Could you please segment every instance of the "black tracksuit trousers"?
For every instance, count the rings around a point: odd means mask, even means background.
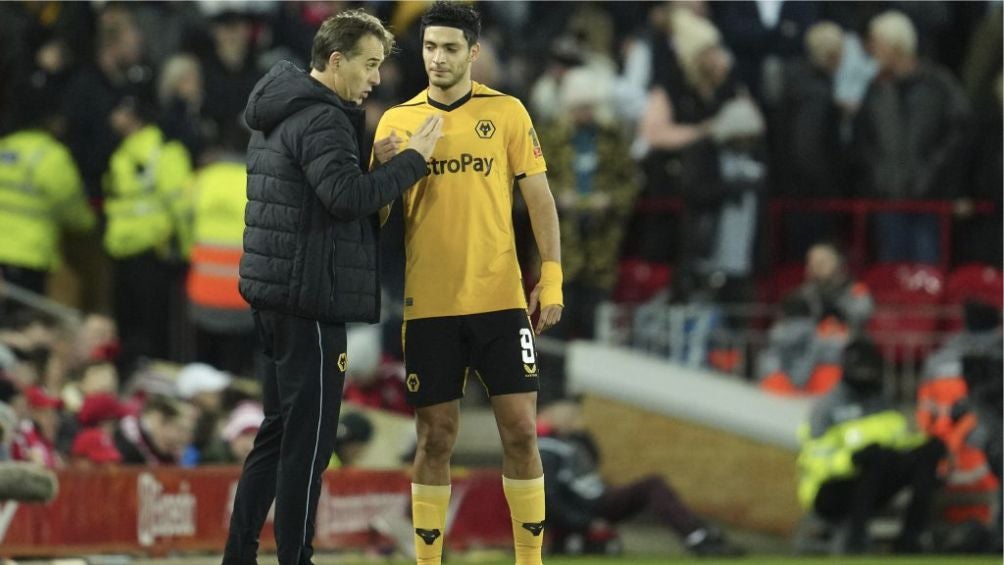
[[[254,446],[245,463],[237,489],[223,563],[241,565],[256,563],[259,536],[271,505],[275,501],[274,529],[279,563],[283,565],[303,565],[311,563],[315,519],[323,474],[333,452],[344,382],[346,331],[344,324],[329,324],[273,312],[255,310],[254,319],[266,356],[263,384],[264,421],[254,441]]]

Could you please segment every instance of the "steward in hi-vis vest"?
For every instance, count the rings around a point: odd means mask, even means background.
[[[186,286],[189,299],[195,307],[219,310],[232,310],[249,312],[249,306],[240,294],[238,288],[238,268],[243,249],[244,213],[246,202],[246,175],[244,162],[220,161],[207,166],[197,172],[193,182],[193,203],[192,246],[189,254],[190,268]]]
[[[110,158],[109,167],[103,178],[107,223],[104,235],[104,248],[114,261],[114,311],[122,341],[122,350],[119,363],[126,379],[140,357],[163,359],[168,357],[171,340],[170,329],[178,324],[172,319],[181,309],[177,303],[184,255],[189,246],[189,201],[187,190],[192,174],[190,157],[181,142],[167,139],[161,130],[148,119],[144,105],[127,96],[116,107],[108,120],[123,140]]]
[[[249,305],[239,293],[239,264],[243,252],[244,214],[247,201],[246,194],[247,173],[243,156],[232,155],[222,158],[205,166],[196,172],[192,185],[192,246],[189,253],[189,268],[186,285],[190,317],[197,329],[196,355],[199,360],[235,374],[250,375],[253,356],[249,354],[256,346],[254,322]]]
[[[813,407],[809,422],[800,429],[802,449],[797,462],[800,473],[798,495],[800,502],[836,527],[833,548],[835,553],[862,553],[869,549],[868,522],[875,513],[881,510],[903,489],[909,487],[912,493],[909,505],[902,513],[902,528],[893,548],[898,552],[919,552],[926,536],[933,497],[938,488],[937,465],[945,453],[945,445],[936,438],[928,438],[910,429],[909,421],[883,394],[883,358],[871,342],[859,339],[851,342],[844,350],[841,382]]]
[[[185,188],[191,176],[191,162],[187,151],[180,142],[165,139],[164,134],[156,125],[148,124],[129,134],[113,154],[104,181],[107,224],[104,240],[105,250],[113,259],[124,259],[151,252],[162,258],[179,255],[187,247],[188,235],[183,217],[187,206]]]
[[[0,269],[5,279],[36,292],[43,293],[47,273],[58,265],[60,260],[59,238],[61,228],[76,232],[88,232],[95,226],[95,216],[85,197],[79,172],[67,148],[42,128],[31,128],[14,132],[0,139],[0,227]]]

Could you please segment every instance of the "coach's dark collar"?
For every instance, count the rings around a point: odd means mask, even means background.
[[[472,98],[473,90],[472,86],[472,90],[451,104],[447,105],[436,101],[432,99],[427,92],[427,103],[433,107],[448,112],[460,107]]]

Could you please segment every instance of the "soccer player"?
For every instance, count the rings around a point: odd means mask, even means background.
[[[489,394],[503,445],[503,484],[512,518],[517,565],[540,564],[544,514],[544,480],[535,431],[539,371],[529,316],[540,306],[537,334],[551,327],[560,320],[562,305],[559,232],[556,208],[548,186],[544,157],[528,113],[519,100],[471,80],[471,65],[479,55],[480,15],[469,5],[438,1],[422,18],[423,57],[429,79],[428,89],[384,114],[377,129],[377,139],[392,138],[392,148],[375,147],[375,161],[407,143],[407,139],[429,115],[443,114],[443,136],[427,165],[427,175],[403,196],[406,260],[403,333],[408,401],[415,407],[418,442],[414,465],[412,492],[416,550],[419,564],[440,564],[450,488],[450,460],[459,425],[459,402],[468,378],[479,379]],[[526,201],[542,262],[540,281],[525,300],[511,222],[514,179]]]

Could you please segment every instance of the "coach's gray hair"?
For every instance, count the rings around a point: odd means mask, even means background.
[[[374,36],[383,43],[385,56],[391,55],[394,45],[394,38],[379,19],[361,9],[355,9],[342,12],[325,20],[313,39],[311,62],[311,68],[320,71],[326,70],[328,61],[332,53],[337,51],[351,57],[360,39],[367,34]]]

